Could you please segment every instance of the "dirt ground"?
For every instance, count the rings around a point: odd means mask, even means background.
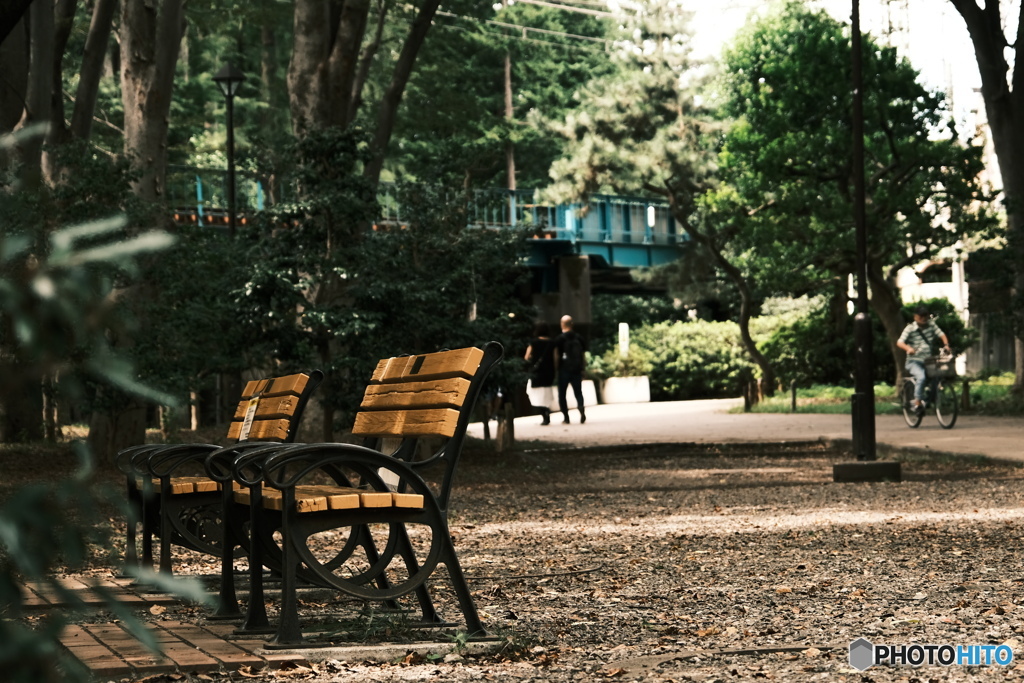
[[[937,457],[905,460],[903,483],[833,484],[831,464],[849,459],[822,446],[679,446],[533,451],[499,455],[471,447],[462,464],[452,505],[451,530],[485,624],[507,646],[501,653],[466,657],[455,652],[433,662],[414,657],[384,665],[326,660],[311,669],[238,673],[218,680],[443,681],[746,681],[983,681],[1024,679],[1024,570],[1021,566],[1021,537],[1024,526],[1024,469],[1009,464]],[[884,644],[1008,644],[1021,659],[1006,666],[874,667],[862,673],[848,664],[848,645],[859,637]],[[455,620],[459,614],[445,580],[437,580],[437,597],[445,616]],[[178,564],[193,573],[214,574],[212,562],[183,553]],[[351,610],[351,602],[329,598],[305,606],[323,612]],[[154,618],[203,620],[202,611],[184,606]],[[401,640],[400,628],[367,626],[368,635]]]

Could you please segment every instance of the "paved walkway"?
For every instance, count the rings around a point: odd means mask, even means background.
[[[539,415],[515,419],[515,437],[518,444],[533,441],[582,447],[615,444],[672,443],[790,442],[816,440],[851,440],[852,423],[850,415],[805,414],[729,413],[730,409],[743,405],[741,398],[636,404],[595,405],[587,409],[587,423],[579,425],[577,411],[570,411],[571,425],[562,425],[560,413],[552,414],[552,425],[542,426]],[[1024,461],[1024,418],[960,416],[953,429],[942,429],[931,412],[916,430],[907,427],[901,415],[881,415],[876,417],[876,439],[880,457],[887,448],[916,449],[963,455],[977,455],[1006,460]],[[482,424],[473,424],[470,429],[471,436],[482,437]],[[496,427],[493,421],[490,425],[492,436]]]

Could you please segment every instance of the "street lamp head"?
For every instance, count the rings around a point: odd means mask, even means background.
[[[230,98],[235,96],[241,84],[246,76],[228,61],[213,78],[217,85],[225,97]]]

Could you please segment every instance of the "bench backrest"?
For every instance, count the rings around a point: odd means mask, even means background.
[[[373,437],[450,437],[455,434],[461,409],[468,398],[472,379],[476,375],[484,356],[483,350],[473,347],[421,355],[390,358],[379,361],[364,395],[353,429],[354,435]]]
[[[442,437],[444,441],[439,450],[428,460],[442,459],[448,462],[438,499],[442,508],[446,507],[456,462],[461,451],[467,427],[483,381],[504,353],[501,345],[491,341],[482,348],[475,347],[425,354],[384,359],[379,362],[367,387],[353,429],[353,434],[371,439],[398,438],[404,440],[394,455],[404,459],[411,458],[417,441],[424,437]]]
[[[317,370],[309,373],[301,373],[280,377],[254,380],[247,383],[228,431],[228,438],[238,441],[266,441],[293,442],[303,410],[310,396],[323,379],[323,373]]]

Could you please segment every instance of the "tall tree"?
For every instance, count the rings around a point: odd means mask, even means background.
[[[164,197],[167,160],[167,131],[177,62],[185,26],[184,0],[156,0],[149,2],[125,0],[122,5],[119,39],[121,47],[121,83],[124,112],[124,149],[138,175],[135,185],[136,193],[145,200],[158,201]]]
[[[397,129],[395,150],[389,157],[389,166],[417,178],[445,178],[465,186],[510,186],[504,157],[509,148],[514,152],[515,184],[520,188],[536,188],[546,183],[550,164],[561,154],[562,138],[531,123],[538,116],[559,120],[578,103],[574,95],[586,82],[611,71],[609,21],[603,18],[546,7],[516,3],[495,12],[488,6],[474,15],[445,14],[437,19],[432,38],[424,47],[406,92]]]
[[[122,6],[119,38],[121,49],[121,90],[124,109],[124,150],[134,173],[133,187],[136,195],[144,201],[160,206],[166,202],[167,136],[175,72],[185,23],[184,0],[163,0],[148,2],[125,0]],[[90,425],[89,444],[98,457],[107,462],[119,449],[145,442],[145,405],[135,398],[120,399],[107,397],[93,413]],[[117,293],[117,297],[137,306],[139,297],[151,296],[142,284],[137,284]],[[118,338],[117,347],[124,351],[133,344],[130,334]]]
[[[801,3],[792,2],[744,29],[724,57],[723,114],[736,122],[725,136],[719,174],[725,188],[716,199],[716,210],[736,226],[732,247],[762,286],[773,292],[800,295],[843,283],[854,270],[853,185],[852,151],[849,29],[822,12],[807,11]],[[960,142],[942,96],[919,85],[917,72],[891,48],[882,48],[866,37],[864,74],[866,224],[869,237],[867,267],[872,307],[884,325],[898,370],[903,366],[903,354],[895,344],[906,322],[895,280],[898,270],[938,256],[940,251],[992,224],[986,209],[989,197],[979,175],[983,169],[981,145]]]
[[[342,3],[323,0],[296,0],[294,7],[294,44],[288,74],[288,82],[293,128],[297,136],[304,137],[309,131],[329,127],[345,128],[355,120],[360,105],[365,101],[363,92],[369,67],[378,57],[385,22],[405,15],[405,7],[395,7],[394,0],[377,0],[377,11],[372,15],[377,24],[370,26],[373,3],[369,0],[346,0]],[[420,0],[419,4],[408,9],[410,16],[401,46],[395,46],[393,53],[398,56],[388,64],[386,82],[380,94],[378,107],[370,128],[373,132],[372,154],[363,172],[374,185],[378,181],[396,121],[398,109],[418,55],[431,28],[441,0]],[[364,42],[369,27],[372,38]]]
[[[1009,16],[1004,27],[1002,10],[1013,6],[998,0],[988,0],[981,4],[976,0],[950,0],[965,22],[974,47],[982,83],[981,91],[1001,175],[1007,218],[1007,246],[1011,253],[1014,266],[1014,297],[1010,307],[1014,317],[1016,359],[1013,391],[1019,394],[1024,392],[1024,69],[1020,62],[1023,54],[1021,38],[1024,27],[1024,7],[1019,7],[1016,23]]]
[[[617,71],[590,84],[581,95],[582,104],[557,127],[568,140],[565,155],[552,166],[551,174],[555,181],[548,191],[555,199],[579,201],[595,191],[655,195],[667,199],[674,217],[740,294],[739,325],[743,347],[759,367],[769,391],[774,385],[774,370],[756,345],[748,328],[755,306],[755,285],[728,251],[732,224],[707,220],[709,212],[700,208],[701,199],[715,184],[715,144],[719,128],[700,98],[698,73],[689,56],[691,35],[687,26],[690,17],[675,0],[650,0],[626,20],[620,50],[615,56]]]

